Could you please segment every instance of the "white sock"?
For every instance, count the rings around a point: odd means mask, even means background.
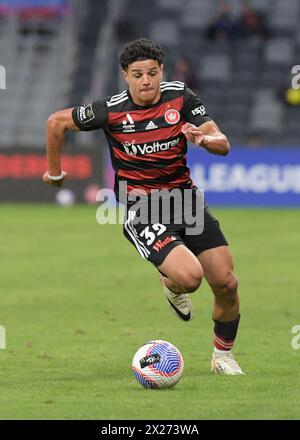
[[[225,355],[230,353],[232,351],[230,350],[223,350],[217,349],[215,346],[214,349],[214,353],[216,357],[221,357]]]

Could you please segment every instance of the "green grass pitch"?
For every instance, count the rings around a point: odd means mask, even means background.
[[[212,295],[206,283],[192,296],[195,314],[193,322],[181,322],[170,310],[163,295],[156,271],[151,265],[143,260],[123,235],[120,225],[99,226],[95,219],[96,207],[80,206],[62,208],[55,206],[2,204],[0,208],[0,289],[1,293],[0,324],[6,327],[8,348],[0,351],[0,419],[194,419],[300,419],[300,351],[292,348],[292,327],[300,323],[300,271],[299,260],[300,238],[300,210],[213,209],[231,246],[240,283],[241,309],[241,325],[234,353],[247,375],[243,377],[222,377],[213,375],[210,370],[213,330],[211,318]],[[136,350],[149,339],[166,339],[181,349],[186,369],[180,381],[172,390],[143,390],[131,373],[131,360]]]

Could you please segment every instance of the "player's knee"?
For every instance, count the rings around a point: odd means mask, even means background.
[[[188,293],[190,293],[196,291],[200,286],[202,279],[203,275],[203,271],[199,268],[198,270],[190,271],[186,271],[185,273],[181,274],[180,280],[180,284],[184,290]]]
[[[218,291],[221,295],[233,300],[236,298],[237,294],[238,284],[238,280],[236,276],[233,271],[231,271],[227,274],[226,274],[220,282],[217,289]]]

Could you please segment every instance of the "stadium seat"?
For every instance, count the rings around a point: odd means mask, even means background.
[[[225,82],[229,81],[231,73],[231,67],[230,58],[225,55],[213,55],[207,54],[202,60],[201,76],[204,80],[207,79]]]
[[[272,28],[275,34],[279,36],[280,35],[282,36],[293,35],[293,34],[298,26],[299,20],[298,15],[298,11],[289,10],[287,7],[284,13],[280,10],[274,10],[270,17],[269,21]]]
[[[231,104],[226,106],[226,114],[224,114],[223,121],[228,121],[226,122],[233,121],[239,121],[244,122],[246,123],[249,116],[249,109],[248,105],[244,105],[237,102],[235,103],[231,102]]]
[[[264,55],[266,63],[287,64],[292,63],[293,57],[293,45],[292,41],[288,38],[274,38],[266,43]]]
[[[158,20],[154,22],[153,21],[150,32],[150,36],[153,40],[157,41],[163,45],[175,47],[178,45],[179,39],[179,33],[178,28],[175,22],[171,20]]]
[[[105,50],[111,59],[117,59],[119,48],[128,39],[144,36],[152,38],[164,46],[167,53],[165,64],[168,73],[178,58],[183,55],[190,60],[199,83],[199,96],[213,117],[230,128],[230,132],[235,139],[246,138],[240,122],[248,118],[251,124],[263,131],[265,126],[267,135],[273,132],[286,135],[292,128],[294,136],[289,136],[290,140],[296,138],[296,121],[300,119],[298,109],[283,106],[277,97],[290,79],[291,66],[298,63],[300,52],[300,33],[299,29],[300,5],[299,0],[249,0],[249,5],[264,15],[270,31],[267,39],[254,42],[240,37],[230,42],[219,39],[211,41],[206,38],[206,31],[210,22],[217,15],[219,2],[215,0],[156,0],[150,3],[137,0],[122,0],[118,9],[111,8],[110,37]],[[120,76],[117,62],[102,64],[94,60],[89,39],[95,40],[87,25],[81,29],[87,11],[80,0],[70,0],[75,11],[80,12],[77,18],[73,13],[46,20],[27,17],[26,21],[21,21],[18,15],[0,15],[0,42],[1,64],[5,66],[8,85],[13,84],[1,96],[0,105],[1,127],[0,146],[18,138],[19,143],[33,141],[32,133],[41,138],[35,143],[43,144],[43,135],[40,129],[49,114],[57,109],[79,104],[89,91],[93,76],[97,72],[97,84],[101,82],[101,88],[96,90],[106,95],[115,92],[116,86],[121,89],[125,85]],[[242,0],[227,0],[232,16],[237,18],[241,10]],[[15,122],[15,131],[12,123],[19,107],[23,108],[23,123]],[[78,47],[75,36],[81,32],[84,41]],[[100,38],[97,49],[100,53],[104,53]],[[92,26],[97,26],[97,15],[93,14]]]
[[[272,6],[274,2],[273,0],[249,0],[249,5],[254,9],[260,12],[265,13],[266,13],[271,10]]]
[[[210,21],[212,20],[217,9],[217,5],[215,2],[207,1],[190,0],[186,0],[184,9],[182,13],[182,23],[183,27],[193,29],[205,29]]]
[[[182,0],[156,0],[157,6],[160,10],[164,11],[168,11],[168,13],[171,11],[175,11],[179,13],[181,12],[184,7],[184,2],[183,4]]]
[[[257,132],[262,131],[274,132],[279,133],[282,127],[282,121],[283,109],[279,102],[273,100],[272,102],[262,103],[258,103],[253,107],[251,111],[250,124],[251,129]]]
[[[73,19],[67,16],[59,20],[55,19],[46,21],[42,23],[33,19],[28,21],[29,27],[24,35],[20,17],[13,15],[5,20],[5,24],[0,33],[0,46],[5,47],[3,59],[7,72],[7,89],[0,101],[0,112],[2,120],[6,128],[5,132],[1,132],[0,141],[1,145],[11,144],[22,145],[33,145],[33,143],[42,147],[44,143],[44,131],[46,120],[50,113],[59,108],[67,107],[70,84],[70,76],[74,68],[75,58],[75,45]],[[42,28],[47,34],[41,33]]]

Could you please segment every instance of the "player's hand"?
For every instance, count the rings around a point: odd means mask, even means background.
[[[182,127],[181,131],[185,136],[189,142],[193,143],[200,146],[204,144],[205,136],[201,129],[190,123],[185,123]]]
[[[67,176],[67,172],[63,171],[62,170],[62,175],[61,179],[57,180],[52,180],[54,179],[49,178],[49,176],[48,172],[45,172],[43,176],[43,181],[47,184],[51,186],[58,187],[62,186],[64,181],[65,180]]]

